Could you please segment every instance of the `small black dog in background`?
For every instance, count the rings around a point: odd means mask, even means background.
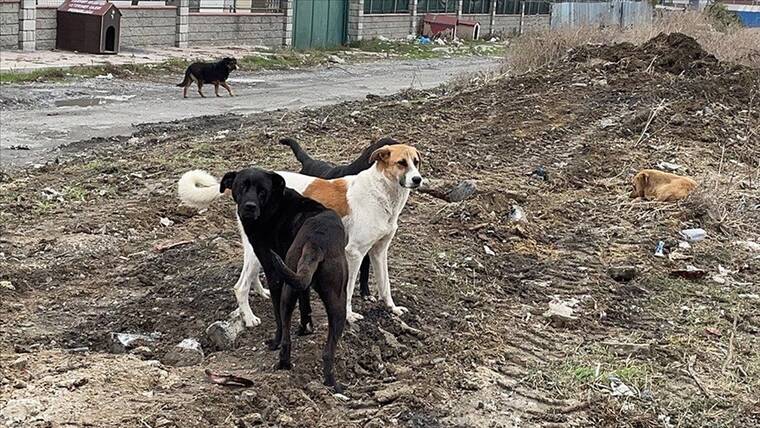
[[[230,96],[234,96],[229,86],[226,82],[231,72],[237,68],[237,62],[235,58],[227,57],[216,63],[209,63],[197,62],[190,65],[186,70],[184,80],[176,86],[183,87],[183,96],[187,99],[187,91],[192,82],[196,82],[198,87],[198,91],[201,96],[205,97],[201,90],[204,83],[214,84],[216,97],[220,96],[218,90],[220,85],[226,89]]]

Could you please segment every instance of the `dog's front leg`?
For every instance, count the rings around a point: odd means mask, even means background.
[[[214,82],[214,87],[215,95],[218,97],[220,97],[219,92],[219,82]]]
[[[376,274],[378,281],[378,291],[379,297],[395,315],[400,316],[408,312],[406,307],[395,305],[391,295],[387,256],[389,246],[395,234],[395,227],[392,232],[375,244],[369,253],[373,269]]]
[[[234,96],[234,95],[231,90],[230,86],[225,82],[221,82],[221,84],[228,92],[231,97]]]
[[[362,260],[366,252],[350,244],[346,248],[346,254],[348,269],[348,281],[346,289],[346,318],[349,323],[353,323],[364,318],[363,316],[352,311],[352,297],[355,285],[356,279],[358,275]]]

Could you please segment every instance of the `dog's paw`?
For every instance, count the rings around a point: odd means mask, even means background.
[[[313,326],[311,321],[307,323],[305,324],[307,325],[300,325],[298,330],[297,333],[298,336],[304,336],[308,335],[313,334],[314,331]]]
[[[354,323],[360,320],[364,319],[364,317],[360,314],[355,312],[351,312],[347,314],[346,319],[349,323]]]
[[[261,324],[261,319],[258,317],[254,315],[246,316],[244,313],[243,318],[244,325],[248,328],[250,328],[258,326]]]
[[[271,294],[270,290],[262,288],[262,291],[258,294],[262,297],[266,299],[270,299],[271,298]]]
[[[277,370],[290,370],[293,368],[293,364],[289,361],[279,361],[275,364],[274,369]]]
[[[372,295],[363,295],[361,296],[364,301],[371,302],[376,302],[376,297]]]
[[[401,316],[409,312],[409,311],[406,307],[400,306],[394,306],[389,309],[396,315],[400,317]]]
[[[268,349],[272,351],[276,350],[280,348],[280,342],[282,342],[278,339],[270,339],[264,342],[267,345]]]
[[[325,380],[324,385],[331,389],[334,394],[341,394],[345,391],[345,387],[339,383],[334,381],[326,381]]]

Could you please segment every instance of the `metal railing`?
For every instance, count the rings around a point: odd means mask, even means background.
[[[231,13],[281,13],[285,10],[284,5],[285,0],[191,0],[189,8],[190,12]]]
[[[524,3],[524,11],[525,15],[547,15],[551,13],[551,2],[538,0],[536,1],[506,0],[497,0],[495,13],[498,15],[520,15],[522,12]]]
[[[417,11],[421,13],[457,13],[457,0],[418,0],[418,4]]]
[[[490,12],[492,0],[463,0],[462,7],[462,14],[489,14]]]
[[[410,0],[364,0],[364,14],[408,14],[410,11]]]

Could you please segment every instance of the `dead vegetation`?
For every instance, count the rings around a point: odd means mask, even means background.
[[[64,424],[110,426],[476,426],[613,426],[618,427],[757,426],[760,421],[756,392],[760,386],[760,259],[757,252],[760,218],[760,169],[757,98],[760,70],[711,59],[694,41],[678,34],[659,36],[645,45],[587,46],[533,73],[476,79],[456,90],[415,91],[311,110],[242,116],[229,115],[142,126],[136,135],[99,146],[100,141],[86,141],[61,150],[62,163],[11,173],[0,185],[0,277],[12,286],[0,289],[0,401],[33,406],[25,425]],[[264,324],[243,334],[234,350],[216,351],[202,335],[207,324],[224,318],[236,305],[231,289],[242,263],[231,202],[223,202],[200,214],[178,206],[174,186],[182,171],[203,167],[217,174],[252,163],[277,170],[297,167],[290,153],[274,142],[283,135],[298,138],[318,157],[347,161],[374,138],[388,134],[417,146],[423,155],[425,176],[450,180],[476,179],[479,191],[473,199],[453,204],[415,193],[401,217],[401,227],[389,254],[394,298],[411,311],[400,323],[376,303],[354,301],[367,318],[346,334],[337,354],[337,375],[347,386],[346,397],[334,396],[319,384],[319,351],[325,329],[321,308],[315,304],[317,335],[294,339],[294,371],[271,371],[275,356],[262,346],[273,326],[268,303],[255,296],[251,302]],[[682,203],[630,201],[630,179],[638,169],[655,167],[665,160],[700,183],[699,191]],[[200,337],[206,356],[201,365],[177,369],[155,361],[186,337]],[[146,352],[111,356],[110,333],[160,333]],[[254,389],[227,389],[204,381],[204,368],[251,378]],[[708,239],[682,246],[679,230],[705,228]],[[691,264],[705,272],[703,279],[691,280],[671,275]],[[659,241],[664,241],[666,258],[652,256]]]
[[[547,30],[540,33],[514,39],[505,56],[505,64],[507,71],[519,73],[534,70],[565,57],[569,50],[588,45],[602,45],[626,42],[636,44],[644,43],[661,33],[682,33],[692,37],[701,45],[704,50],[716,56],[719,60],[756,67],[760,67],[760,31],[718,21],[709,14],[689,11],[664,13],[655,17],[650,25],[621,29],[613,27],[584,27]]]

